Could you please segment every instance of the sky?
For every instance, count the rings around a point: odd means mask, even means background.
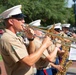
[[[68,7],[71,8],[74,3],[73,0],[68,0]]]

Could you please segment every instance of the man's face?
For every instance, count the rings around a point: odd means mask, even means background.
[[[64,27],[62,27],[62,30],[66,33],[68,30],[68,28]]]
[[[13,30],[19,31],[23,31],[23,27],[22,26],[25,22],[23,18],[11,18],[12,23],[11,23],[13,28],[15,29]]]

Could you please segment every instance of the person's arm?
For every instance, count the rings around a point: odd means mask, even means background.
[[[57,53],[59,49],[58,47],[54,47],[56,48],[45,58],[49,60],[47,61],[53,62],[55,60]]]
[[[33,41],[29,41],[29,45],[27,49],[28,49],[29,54],[33,53],[34,51],[35,53],[35,45]]]
[[[50,62],[50,65],[55,68],[59,71],[62,72],[63,71],[63,67],[61,65],[57,65],[55,64]]]
[[[21,58],[21,62],[22,62],[30,66],[32,66],[35,62],[39,61],[38,60],[41,56],[44,50],[46,50],[47,47],[51,45],[51,42],[49,37],[46,37],[43,41],[43,42],[39,49],[35,52],[27,56],[22,59]]]
[[[66,52],[64,50],[60,50],[60,48],[62,45],[61,44],[61,40],[57,40],[56,47],[58,47],[59,48],[57,53],[60,57],[61,56]]]

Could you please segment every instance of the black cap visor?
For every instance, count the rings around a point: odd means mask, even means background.
[[[12,15],[12,18],[20,19],[24,19],[24,17],[27,17],[25,15],[21,13],[22,14]]]
[[[55,28],[54,30],[58,32],[60,32],[60,28]]]

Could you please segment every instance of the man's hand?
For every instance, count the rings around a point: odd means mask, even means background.
[[[51,38],[47,36],[43,39],[42,43],[46,48],[50,46],[52,43]]]
[[[58,50],[58,54],[59,56],[63,56],[65,52],[64,50]]]
[[[60,48],[61,46],[61,41],[59,39],[56,44],[57,45],[55,46]]]
[[[58,71],[63,72],[63,67],[60,65],[55,65],[55,67]]]
[[[24,31],[27,38],[32,39],[34,38],[34,30],[30,28],[26,28],[25,31]]]

